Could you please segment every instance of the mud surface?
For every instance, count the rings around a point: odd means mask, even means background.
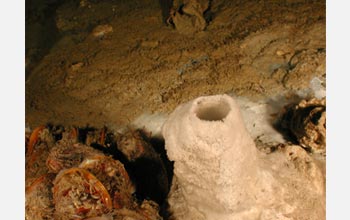
[[[89,125],[99,127],[106,125],[122,126],[132,121],[144,112],[155,113],[169,113],[179,104],[201,95],[228,93],[257,100],[279,94],[291,94],[310,87],[310,81],[315,77],[325,80],[326,37],[325,32],[325,1],[241,1],[215,0],[211,2],[209,23],[204,31],[194,34],[181,34],[170,25],[165,24],[163,16],[167,10],[156,1],[147,0],[139,1],[92,1],[63,1],[51,11],[56,29],[59,37],[41,57],[34,52],[42,48],[46,38],[57,39],[48,31],[36,32],[31,27],[36,20],[27,19],[27,25],[33,32],[27,32],[26,38],[32,38],[25,47],[32,49],[26,55],[26,65],[30,71],[26,79],[26,124],[33,127],[50,122],[55,124],[82,126]],[[110,28],[97,33],[93,31],[100,24]],[[32,35],[42,36],[39,40]]]

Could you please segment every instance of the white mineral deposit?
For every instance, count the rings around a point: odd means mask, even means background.
[[[324,219],[324,179],[320,170],[315,164],[312,158],[306,154],[299,156],[305,152],[299,150],[299,146],[287,146],[287,150],[283,150],[269,155],[263,154],[257,150],[254,142],[247,131],[238,106],[232,97],[225,95],[216,95],[200,97],[177,107],[164,124],[162,130],[169,159],[174,161],[174,178],[171,191],[168,199],[173,218],[180,220],[199,219],[204,220],[277,219],[295,219],[302,216],[306,216],[310,219]],[[313,164],[311,171],[306,164]],[[314,190],[316,186],[318,190]]]

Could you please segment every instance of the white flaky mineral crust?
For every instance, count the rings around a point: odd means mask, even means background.
[[[178,107],[170,116],[163,126],[162,130],[166,143],[166,148],[169,159],[175,161],[174,173],[183,191],[183,195],[190,209],[194,209],[199,211],[206,215],[210,213],[230,213],[238,211],[252,201],[250,193],[252,187],[258,180],[257,154],[255,145],[248,133],[243,122],[238,106],[230,96],[226,95],[216,95],[218,96],[201,97]]]
[[[283,150],[269,155],[265,155],[258,151],[244,124],[239,108],[235,101],[229,95],[216,95],[200,97],[177,107],[162,127],[162,133],[165,140],[165,146],[169,159],[174,161],[174,175],[171,190],[168,197],[172,219],[179,220],[271,220],[279,219],[284,220],[300,219],[306,216],[311,220],[325,219],[325,201],[324,176],[312,158],[299,146],[286,146]]]

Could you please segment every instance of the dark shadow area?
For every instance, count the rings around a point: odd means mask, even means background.
[[[151,137],[150,142],[156,151],[160,156],[166,169],[168,180],[168,188],[167,197],[170,190],[174,173],[174,162],[169,160],[169,159],[166,153],[165,144],[165,140],[160,138],[152,138]],[[167,201],[166,197],[165,197],[163,201],[159,204],[160,206],[160,214],[163,218],[165,220],[169,219],[171,215],[169,211],[169,205]]]
[[[287,99],[285,95],[278,96],[271,98],[267,101],[268,105],[267,113],[272,114],[276,115],[270,119],[273,119],[270,122],[274,128],[275,129],[280,133],[281,133],[284,139],[294,144],[298,144],[298,142],[296,138],[292,133],[286,126],[285,122],[290,122],[292,117],[292,113],[288,108],[297,104],[306,97],[302,97],[297,94],[290,94],[289,99],[288,97]]]
[[[161,8],[162,12],[162,19],[165,24],[167,24],[167,20],[170,14],[170,10],[173,4],[173,0],[159,0],[159,4]]]
[[[61,37],[56,26],[55,17],[56,9],[67,0],[26,0],[25,3],[25,73],[26,79],[34,68],[46,54],[48,54],[53,44]]]
[[[209,0],[209,5],[206,11],[205,10],[203,14],[205,21],[206,19],[207,24],[209,24],[213,19],[215,15],[213,11],[212,10],[212,4],[213,0]]]

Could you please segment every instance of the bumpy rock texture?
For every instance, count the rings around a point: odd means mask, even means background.
[[[292,104],[287,107],[286,108],[280,122],[282,127],[290,131],[292,135],[296,138],[300,145],[309,150],[316,153],[326,153],[326,98],[320,99],[313,98],[309,100],[303,100],[299,103],[294,105]]]
[[[209,0],[186,0],[182,1],[176,0],[174,2],[168,22],[172,21],[174,24],[176,29],[181,33],[188,34],[192,34],[197,32],[202,31],[207,27],[207,23],[204,17],[204,12],[208,9],[209,5]]]

